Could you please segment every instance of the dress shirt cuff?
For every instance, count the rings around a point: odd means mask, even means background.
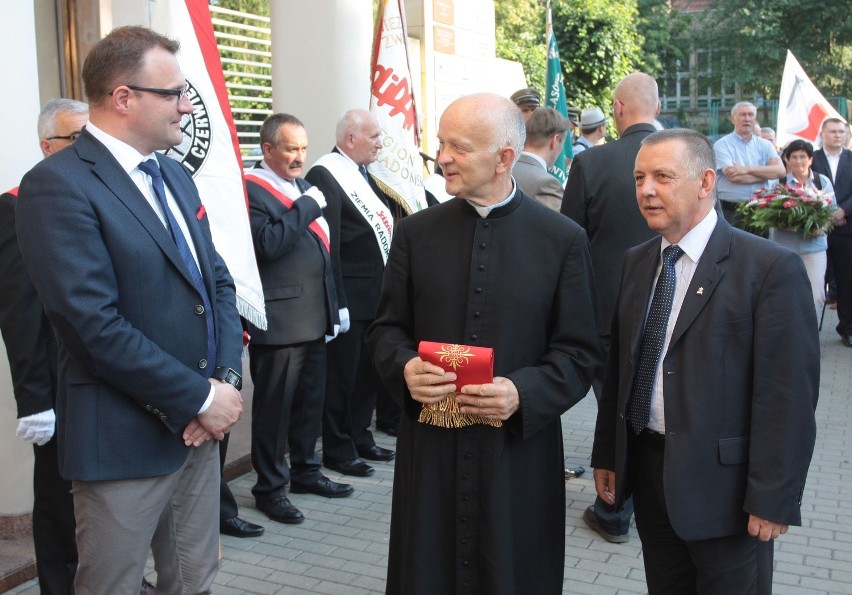
[[[205,412],[209,407],[211,405],[215,395],[215,387],[211,384],[209,393],[204,403],[198,412],[198,416],[199,415]]]

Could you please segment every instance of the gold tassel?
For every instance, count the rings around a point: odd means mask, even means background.
[[[456,393],[450,393],[442,400],[433,404],[425,404],[418,417],[418,422],[446,428],[459,428],[477,424],[482,424],[494,427],[502,427],[502,421],[498,419],[492,419],[478,414],[462,413],[454,397]]]

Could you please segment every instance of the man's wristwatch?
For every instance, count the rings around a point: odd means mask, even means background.
[[[242,384],[242,379],[241,375],[231,368],[221,367],[216,367],[211,376],[213,378],[232,385],[238,390],[241,390]]]

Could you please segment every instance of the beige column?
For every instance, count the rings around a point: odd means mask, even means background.
[[[346,109],[355,108],[368,109],[370,96],[370,62],[373,26],[372,0],[324,0],[317,2],[306,2],[302,0],[277,0],[270,3],[272,53],[273,111],[291,113],[304,121],[309,137],[309,165],[334,147],[336,122]]]
[[[0,55],[8,57],[0,62],[0,79],[8,85],[4,98],[4,114],[3,129],[6,142],[0,143],[0,191],[4,192],[18,185],[22,176],[41,159],[37,138],[36,125],[40,105],[34,8],[32,2],[15,3],[14,10],[6,9],[0,23]],[[32,508],[32,447],[15,437],[16,409],[5,347],[0,341],[0,535],[3,528],[3,518],[30,512]]]

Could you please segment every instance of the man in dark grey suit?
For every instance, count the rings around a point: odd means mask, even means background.
[[[625,257],[605,383],[599,406],[592,460],[598,497],[618,507],[632,492],[650,594],[771,594],[772,541],[801,521],[800,505],[816,434],[815,411],[819,386],[819,342],[810,286],[802,260],[791,250],[734,228],[714,210],[715,157],[707,138],[693,130],[677,129],[658,132],[644,139],[634,167],[637,201],[650,228],[662,235],[630,250]]]
[[[261,126],[260,137],[264,158],[246,177],[253,242],[264,292],[268,326],[266,331],[250,325],[250,366],[253,382],[251,454],[258,481],[252,490],[258,508],[273,520],[285,523],[302,523],[303,515],[287,498],[285,491],[289,483],[291,493],[312,493],[327,497],[345,497],[353,492],[352,486],[331,481],[320,473],[321,462],[315,450],[322,415],[325,389],[326,355],[325,335],[334,335],[334,328],[339,322],[330,253],[329,231],[321,210],[326,204],[323,194],[300,177],[307,151],[308,137],[302,122],[290,114],[273,114]],[[284,452],[289,444],[289,468]]]
[[[561,203],[563,187],[548,171],[562,151],[567,138],[570,122],[551,107],[540,107],[533,112],[526,121],[526,138],[524,148],[513,167],[512,174],[521,191],[554,210],[559,210]]]
[[[836,203],[838,207],[835,212],[836,226],[828,236],[828,251],[830,263],[837,285],[837,309],[839,321],[836,329],[844,346],[852,347],[852,256],[852,227],[848,221],[848,214],[852,208],[852,152],[845,148],[847,130],[844,121],[834,118],[829,118],[822,123],[821,136],[823,148],[814,152],[812,165],[813,171],[828,176],[834,186]]]
[[[610,340],[610,326],[614,311],[622,260],[627,250],[651,238],[653,234],[636,205],[632,168],[642,140],[655,131],[653,122],[659,112],[660,104],[656,82],[649,75],[637,72],[629,75],[620,81],[615,90],[612,114],[619,136],[618,140],[583,151],[573,161],[560,210],[585,228],[589,237],[596,287],[599,337],[606,354]],[[584,512],[584,521],[607,541],[619,543],[627,541],[633,502],[628,501],[622,512],[617,512],[597,498],[595,504]],[[600,398],[604,371],[602,367],[596,375],[593,385],[596,396]]]
[[[22,180],[16,212],[22,256],[59,342],[57,426],[60,473],[72,482],[79,558],[74,592],[99,595],[138,592],[150,547],[154,554],[158,592],[209,593],[218,565],[219,460],[217,443],[241,416],[240,378],[242,339],[233,281],[213,245],[208,221],[189,172],[175,161],[155,153],[182,142],[181,119],[193,110],[177,60],[178,43],[141,26],[116,29],[92,47],[83,66],[83,82],[90,105],[90,123],[71,147],[38,163]]]

